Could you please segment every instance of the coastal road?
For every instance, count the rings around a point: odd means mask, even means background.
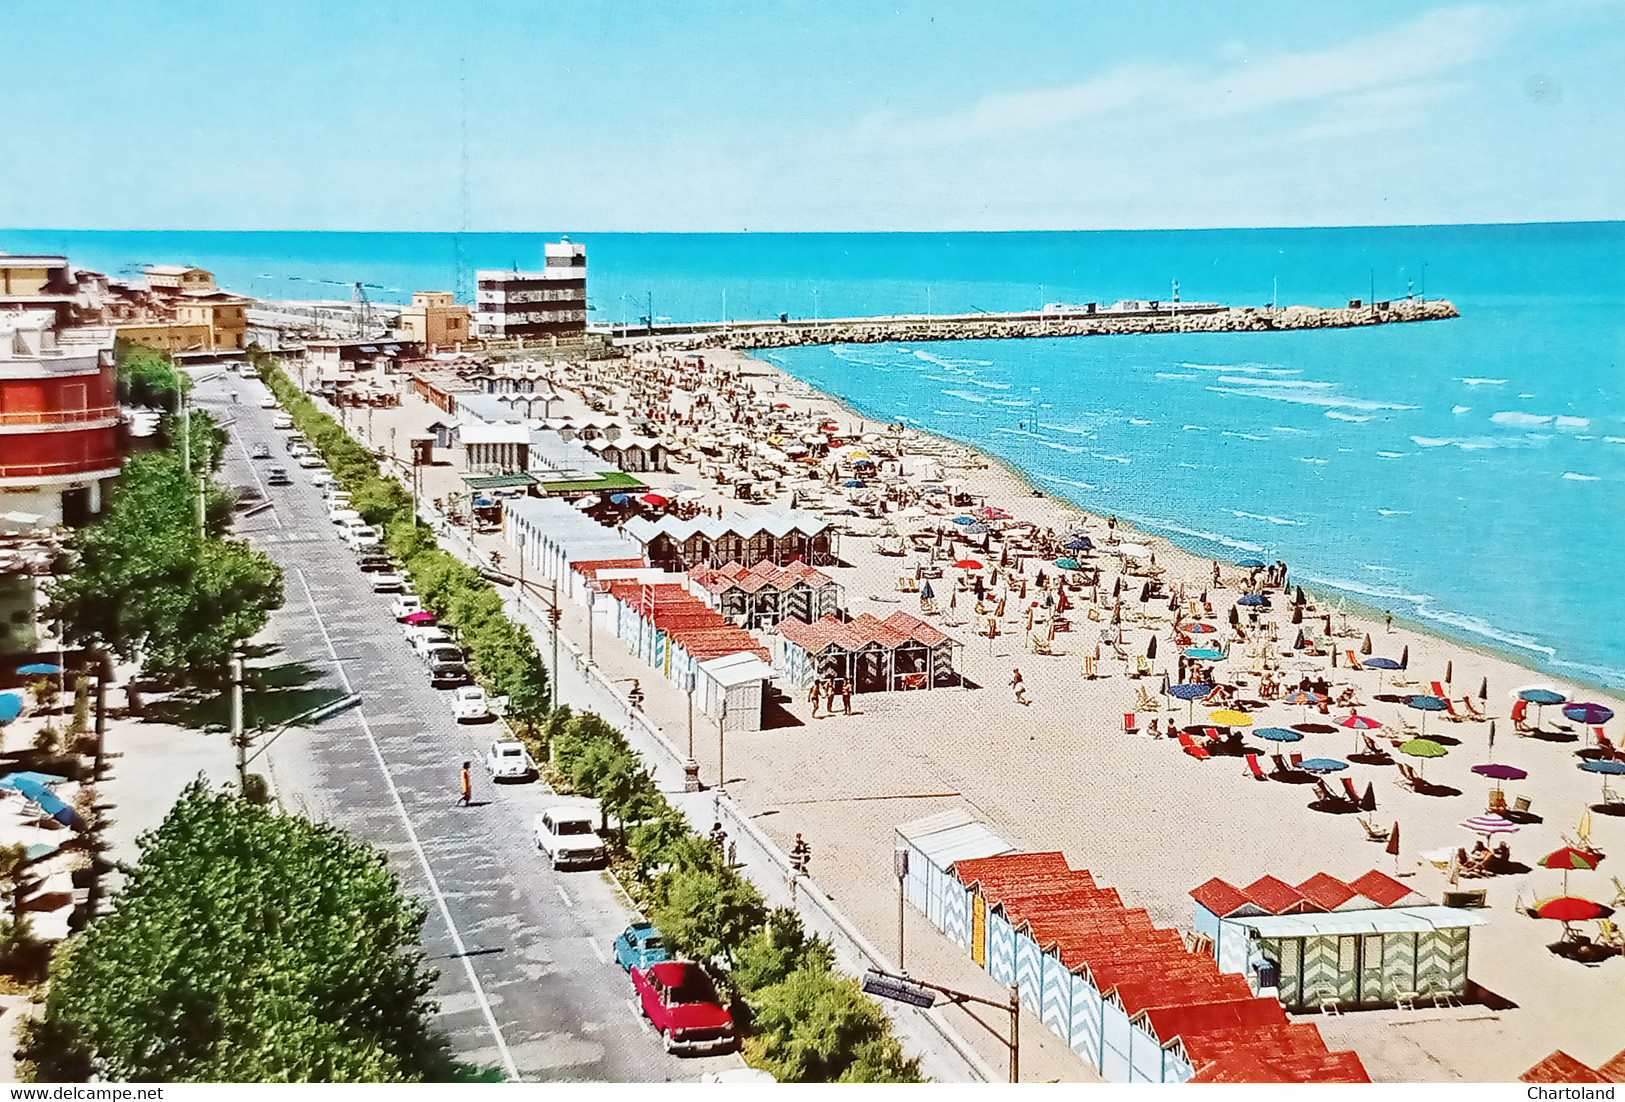
[[[268,553],[286,570],[286,605],[274,615],[264,638],[280,647],[278,654],[256,662],[308,680],[298,688],[334,699],[354,693],[360,702],[307,728],[289,728],[253,768],[270,773],[283,805],[342,827],[384,849],[407,890],[423,901],[429,914],[422,937],[431,965],[440,971],[433,995],[440,1005],[438,1024],[458,1057],[524,1080],[694,1081],[705,1071],[741,1066],[738,1055],[685,1058],[668,1055],[636,1010],[630,982],[610,958],[610,943],[632,914],[616,884],[603,872],[555,872],[536,854],[529,830],[533,814],[557,800],[540,783],[495,786],[483,776],[482,758],[498,727],[455,724],[447,693],[434,690],[391,616],[387,597],[376,595],[336,537],[319,494],[287,455],[281,436],[270,428],[275,412],[257,408],[260,385],[231,376],[198,388],[198,406],[234,424],[224,475],[237,485],[263,485],[263,466],[285,465],[295,485],[265,488],[275,507],[239,520],[238,532]],[[456,807],[458,771],[463,760],[476,762],[473,807]],[[248,450],[262,442],[274,458],[252,462]],[[244,401],[227,409],[232,387]]]

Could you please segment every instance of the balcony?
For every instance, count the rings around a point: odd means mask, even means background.
[[[81,425],[91,422],[117,420],[120,416],[119,410],[112,405],[99,408],[45,411],[0,411],[0,427],[44,425],[48,426],[67,425]]]

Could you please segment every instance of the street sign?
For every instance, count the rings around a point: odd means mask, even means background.
[[[865,993],[923,1008],[928,1008],[935,1004],[936,992],[921,985],[888,974],[870,971],[862,978],[861,987]]]

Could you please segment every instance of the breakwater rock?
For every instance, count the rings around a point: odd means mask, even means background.
[[[1175,312],[1142,312],[1048,313],[1034,312],[938,316],[906,315],[882,317],[761,322],[697,323],[660,327],[653,333],[630,333],[616,341],[635,348],[698,349],[711,348],[756,349],[815,344],[901,342],[979,339],[1001,339],[1173,332],[1226,332],[1333,328],[1449,319],[1460,315],[1449,300],[1407,299],[1342,307],[1294,306],[1225,307]]]

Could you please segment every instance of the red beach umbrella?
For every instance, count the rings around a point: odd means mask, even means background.
[[[983,569],[983,563],[977,560],[971,559],[962,559],[957,561],[953,564],[954,568],[968,570],[979,570]]]
[[[1614,908],[1579,897],[1559,896],[1544,901],[1537,906],[1536,913],[1538,917],[1562,921],[1566,924],[1575,921],[1584,921],[1611,916]]]
[[[1594,870],[1604,857],[1600,852],[1565,846],[1541,858],[1538,863],[1544,867],[1560,869],[1564,871],[1564,892],[1567,892],[1568,872],[1572,870]]]
[[[1339,722],[1341,726],[1358,730],[1369,730],[1381,728],[1382,724],[1373,718],[1356,714],[1352,714]]]
[[[654,506],[663,506],[668,504],[668,499],[662,495],[652,492],[641,496],[639,500],[644,503]]]

